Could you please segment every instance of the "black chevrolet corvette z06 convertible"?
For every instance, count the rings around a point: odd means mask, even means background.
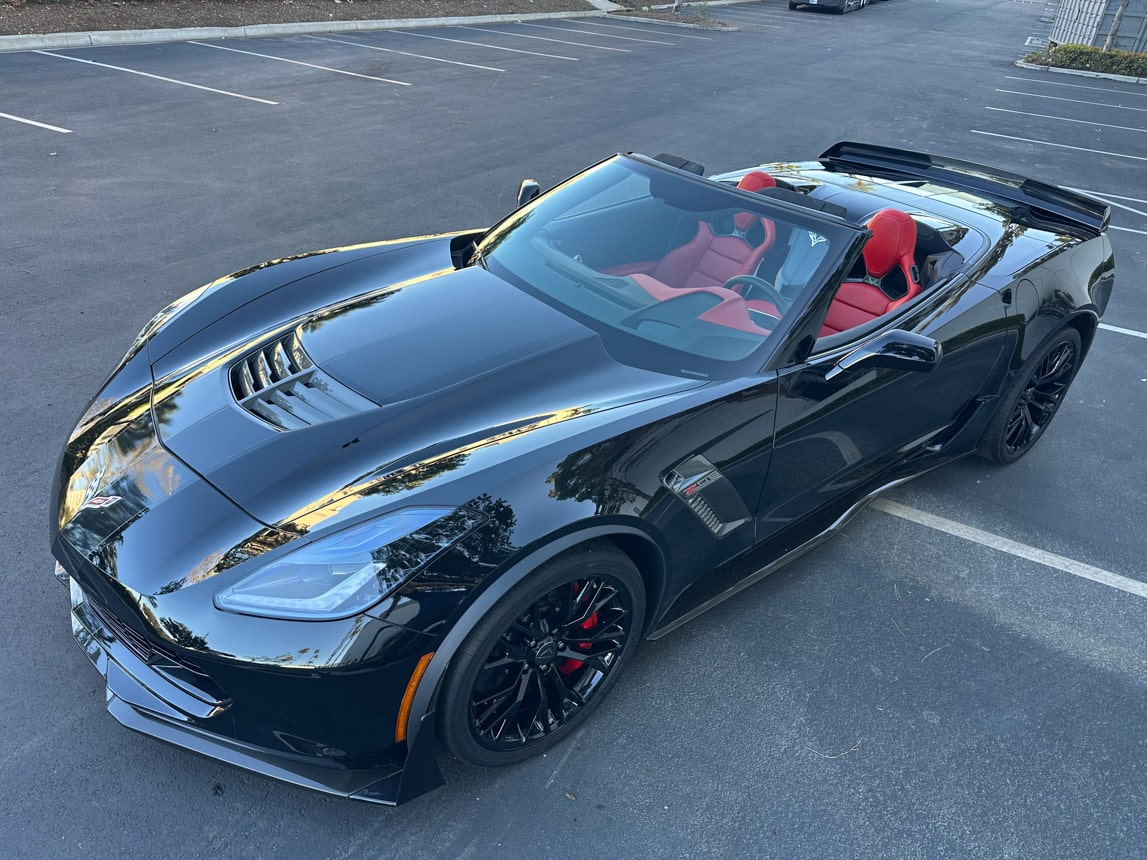
[[[51,541],[59,579],[69,586],[73,635],[106,680],[108,710],[125,726],[208,756],[313,789],[393,805],[439,785],[438,746],[476,766],[516,763],[569,736],[612,688],[641,638],[661,636],[816,545],[882,490],[973,451],[1005,463],[1023,456],[1048,428],[1088,350],[1114,283],[1107,208],[1086,196],[975,164],[870,145],[839,143],[814,162],[775,164],[704,179],[700,165],[670,156],[614,155],[541,195],[525,181],[516,210],[493,228],[341,248],[265,263],[208,285],[179,300],[150,321],[82,416],[65,449],[54,489]]]

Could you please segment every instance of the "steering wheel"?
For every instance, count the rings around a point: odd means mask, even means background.
[[[791,305],[791,301],[783,296],[773,285],[764,279],[753,275],[741,274],[728,279],[722,286],[727,289],[733,289],[736,284],[743,283],[759,289],[764,292],[766,296],[777,308],[780,313],[785,313]]]

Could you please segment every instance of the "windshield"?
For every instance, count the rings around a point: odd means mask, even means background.
[[[766,196],[748,196],[726,187],[620,155],[586,171],[509,216],[483,239],[478,250],[490,270],[597,331],[616,360],[665,372],[709,378],[727,378],[759,369],[775,338],[836,270],[855,233],[846,227],[773,204]]]

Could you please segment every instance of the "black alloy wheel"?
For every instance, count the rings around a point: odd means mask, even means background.
[[[644,612],[644,593],[641,578],[627,557],[604,544],[594,544],[558,557],[528,576],[484,617],[461,648],[444,688],[439,732],[448,747],[458,758],[481,767],[512,764],[542,752],[569,734],[606,695],[640,637]]]
[[[1046,345],[1027,361],[1001,399],[1000,405],[981,440],[980,453],[989,459],[1005,463],[1014,462],[1030,450],[1041,437],[1062,403],[1081,362],[1081,339],[1074,328],[1061,329]]]

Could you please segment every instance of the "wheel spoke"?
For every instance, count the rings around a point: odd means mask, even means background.
[[[633,607],[628,592],[609,576],[572,579],[541,595],[508,624],[493,644],[470,693],[470,725],[474,738],[487,748],[509,751],[540,742],[575,719],[619,662],[627,646]]]

